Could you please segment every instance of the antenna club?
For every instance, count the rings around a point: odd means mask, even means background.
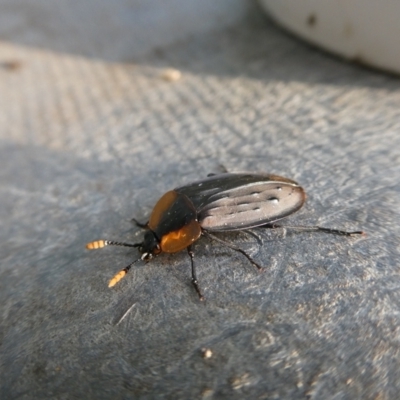
[[[86,249],[90,250],[99,249],[104,247],[107,246],[107,241],[105,240],[99,240],[91,242],[90,242],[85,245]]]
[[[127,271],[123,270],[122,270],[116,274],[110,281],[108,287],[110,288],[116,285],[127,273]]]

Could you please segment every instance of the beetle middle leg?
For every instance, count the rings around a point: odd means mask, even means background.
[[[188,256],[189,255],[191,260],[192,278],[192,283],[199,297],[199,300],[202,301],[204,300],[204,297],[200,289],[198,282],[194,260],[194,253],[192,249],[192,246],[188,246],[190,247],[187,247]]]
[[[212,240],[214,240],[223,245],[244,255],[253,265],[257,267],[259,271],[263,271],[265,267],[263,267],[259,264],[248,254],[242,249],[217,237],[204,230],[201,232],[207,237]]]

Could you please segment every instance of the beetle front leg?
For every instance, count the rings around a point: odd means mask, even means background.
[[[134,218],[132,218],[131,221],[137,226],[143,229],[147,229],[148,227],[148,222],[144,223],[139,222],[139,221]]]
[[[199,297],[200,302],[201,301],[204,301],[204,297],[201,291],[199,286],[197,277],[196,272],[194,261],[194,253],[192,249],[192,246],[188,246],[190,247],[187,247],[188,256],[189,255],[191,260],[192,278],[192,283]]]

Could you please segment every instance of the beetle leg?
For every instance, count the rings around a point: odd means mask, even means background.
[[[219,164],[219,166],[223,173],[229,173],[228,169],[222,164]]]
[[[260,265],[248,254],[242,249],[215,236],[204,230],[201,232],[207,237],[218,242],[223,245],[242,254],[255,266],[261,271],[265,269]]]
[[[229,172],[226,167],[222,164],[219,164],[219,168],[223,171],[222,172],[216,173],[210,173],[206,176],[209,177],[221,174],[228,173],[229,173]]]
[[[115,246],[134,247],[140,247],[144,243],[140,243],[132,244],[120,242],[105,240],[98,240],[96,241],[90,242],[86,244],[86,249],[92,250],[102,248],[106,246]]]
[[[262,227],[272,229],[280,228],[297,230],[307,232],[322,232],[327,233],[344,236],[365,235],[365,232],[361,231],[344,231],[335,229],[327,228],[316,226],[285,226],[273,224],[265,224],[267,225],[260,226],[260,228]]]
[[[259,236],[258,237],[255,233],[248,229],[247,229],[242,232],[245,232],[247,234],[248,234],[252,236],[256,239],[259,246],[260,247],[261,247],[263,243],[262,242]]]
[[[196,272],[194,260],[194,253],[192,249],[192,246],[188,246],[190,247],[187,247],[187,250],[191,260],[192,276],[192,283],[199,297],[199,300],[202,301],[204,300],[204,297],[201,291],[199,286],[197,277]]]
[[[134,218],[132,218],[131,221],[137,226],[141,228],[146,229],[148,228],[148,222],[144,223],[139,222],[139,221]]]

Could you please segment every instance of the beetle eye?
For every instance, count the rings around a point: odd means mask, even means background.
[[[148,261],[154,256],[150,253],[143,253],[141,257],[141,259],[145,261]]]

